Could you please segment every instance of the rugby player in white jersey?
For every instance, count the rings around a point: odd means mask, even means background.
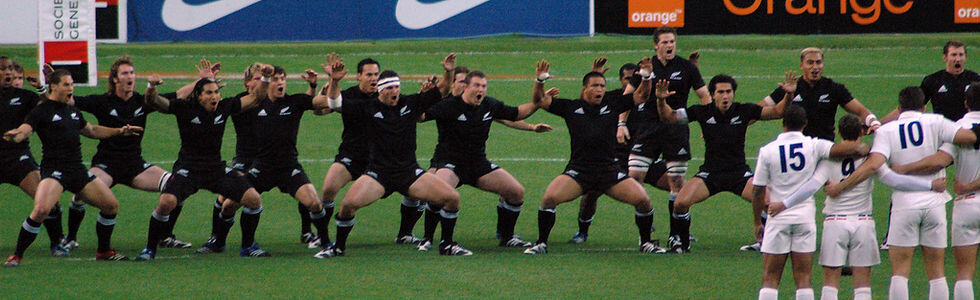
[[[846,264],[853,268],[854,299],[871,299],[870,273],[872,267],[880,263],[874,220],[872,216],[872,193],[874,185],[872,180],[868,179],[861,182],[854,188],[835,197],[829,197],[825,200],[823,230],[819,262],[823,266],[824,282],[820,299],[827,300],[837,299],[842,270]],[[794,206],[811,197],[822,186],[842,181],[864,162],[865,158],[850,158],[839,161],[825,160],[820,162],[813,177],[792,194],[781,201],[774,201],[769,204],[769,216],[778,215],[782,210]],[[892,172],[887,166],[883,166],[876,171],[880,181],[893,188],[912,191],[943,191],[946,187],[946,180],[942,178],[931,181]],[[838,121],[838,132],[844,141],[857,141],[862,137],[865,130],[860,118],[852,114],[847,114]]]
[[[807,124],[807,115],[804,109],[797,105],[791,105],[784,110],[783,117],[784,131],[777,138],[760,149],[753,184],[753,201],[764,201],[768,189],[770,201],[777,202],[781,201],[814,175],[818,161],[833,157],[839,159],[864,156],[868,153],[868,146],[856,141],[847,141],[836,144],[829,141],[803,135],[802,131]],[[787,257],[791,257],[793,262],[793,276],[796,283],[796,299],[814,299],[810,281],[812,255],[816,248],[815,204],[811,196],[804,201],[769,218],[765,226],[761,248],[764,269],[762,287],[759,292],[759,299],[778,299],[778,286]]]
[[[954,201],[952,215],[952,244],[956,265],[957,275],[953,293],[954,299],[974,299],[973,280],[975,275],[978,245],[980,241],[980,197],[980,150],[976,147],[957,147],[955,151],[957,164],[954,191],[958,196]],[[976,124],[980,123],[980,83],[974,82],[968,86],[964,101],[969,111],[956,124],[964,128],[971,128]]]
[[[947,236],[945,203],[951,199],[947,192],[921,191],[917,192],[894,190],[891,196],[891,219],[887,241],[892,269],[892,274],[889,295],[889,299],[908,299],[908,279],[911,269],[911,262],[915,247],[921,246],[925,271],[929,281],[930,299],[948,299],[948,285],[945,279],[943,262]],[[968,129],[962,129],[940,115],[923,113],[925,106],[923,93],[919,87],[908,87],[899,92],[899,106],[902,112],[897,120],[890,122],[877,130],[871,153],[865,162],[850,176],[839,184],[824,189],[828,196],[836,196],[869,177],[877,169],[887,161],[893,165],[913,163],[935,154],[945,142],[972,146],[976,141],[976,135]],[[945,177],[945,171],[939,167],[930,173],[916,176],[929,180]],[[943,152],[952,153],[952,147],[944,147]]]

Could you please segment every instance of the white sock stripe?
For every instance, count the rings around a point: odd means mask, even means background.
[[[335,203],[331,201],[332,202],[321,202],[322,207],[327,208],[333,208],[335,207]]]
[[[456,212],[449,212],[445,210],[440,210],[439,215],[440,213],[440,216],[446,219],[454,219],[458,218],[458,211]]]
[[[27,231],[34,234],[38,234],[39,233],[41,229],[40,226],[35,227],[35,226],[30,225],[27,220],[25,220],[22,225],[22,228]]]
[[[411,208],[417,207],[421,204],[420,201],[418,201],[412,200],[406,197],[402,197],[401,205],[408,207],[413,207]]]
[[[258,208],[254,209],[252,209],[247,207],[243,207],[242,212],[245,214],[253,215],[261,213],[264,209],[264,206],[260,205]]]
[[[351,220],[346,220],[336,219],[336,225],[339,227],[352,227],[355,223],[355,219],[353,218],[349,219]]]
[[[539,207],[538,210],[541,211],[545,212],[554,213],[552,214],[556,213],[556,210],[554,209],[546,209],[542,207]]]
[[[165,172],[161,177],[159,181],[158,182],[158,191],[163,192],[165,188],[167,183],[172,176],[172,172]]]
[[[675,213],[672,214],[672,218],[673,217],[677,219],[686,219],[684,220],[690,219],[690,214],[689,212],[681,214],[675,212]]]
[[[116,220],[115,218],[109,219],[106,218],[101,214],[100,213],[97,219],[97,222],[105,226],[113,226],[116,224]]]
[[[647,212],[643,212],[635,211],[635,216],[639,217],[643,217],[652,216],[654,213],[654,209],[651,209]]]
[[[584,223],[592,223],[594,219],[594,215],[593,217],[588,219],[589,220],[584,220],[580,218],[578,218],[578,221]]]
[[[168,222],[169,220],[169,215],[160,215],[155,211],[153,211],[151,215],[152,217],[153,218],[161,222]]]
[[[521,212],[522,208],[522,205],[515,206],[510,204],[505,201],[498,201],[498,207],[501,207],[507,210],[514,212]]]
[[[70,203],[69,208],[72,210],[81,211],[85,211],[86,205],[84,202],[77,201],[72,200]]]
[[[310,212],[309,215],[311,219],[318,219],[322,218],[326,216],[326,210],[324,209],[322,209],[317,213]]]

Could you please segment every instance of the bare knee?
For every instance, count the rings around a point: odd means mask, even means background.
[[[261,198],[257,191],[253,188],[251,188],[243,194],[241,201],[240,201],[242,205],[247,207],[251,209],[258,209],[261,205]]]
[[[166,215],[170,213],[176,206],[178,201],[175,195],[164,193],[160,197],[157,208],[157,213]]]
[[[506,203],[513,205],[523,205],[523,198],[525,193],[525,189],[522,185],[518,185],[513,188],[501,194],[501,196]]]

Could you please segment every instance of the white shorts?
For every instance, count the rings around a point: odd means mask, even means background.
[[[945,205],[924,209],[900,210],[893,210],[892,212],[887,241],[887,245],[901,247],[910,247],[923,246],[935,248],[945,248],[947,245],[947,226]]]
[[[952,246],[962,246],[975,245],[980,243],[980,199],[961,200],[961,198],[957,198],[954,202],[952,213]],[[967,196],[977,197],[972,194]]]
[[[816,249],[816,228],[815,223],[789,224],[781,224],[767,223],[764,230],[764,234],[761,248],[761,252],[768,254],[787,254],[791,252],[800,253],[813,253]]]
[[[870,267],[880,263],[880,258],[874,220],[870,215],[830,216],[824,219],[820,251],[819,262],[822,266],[835,267],[840,267],[846,264],[856,267]]]

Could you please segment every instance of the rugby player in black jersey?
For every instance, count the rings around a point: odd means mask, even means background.
[[[617,126],[617,137],[618,143],[616,148],[617,162],[624,170],[628,170],[628,159],[633,142],[629,136],[630,132],[637,132],[645,123],[641,123],[637,114],[632,114],[628,111],[620,115],[619,122]],[[587,241],[590,227],[594,219],[597,207],[597,200],[602,194],[601,190],[584,194],[581,199],[577,221],[579,230],[569,239],[569,243],[579,244]],[[666,171],[666,164],[661,158],[651,164],[643,181],[663,191],[670,191]],[[622,88],[605,92],[608,97],[633,93],[633,88],[630,82],[634,74],[639,69],[635,63],[627,63],[619,68],[619,80]],[[607,58],[601,57],[594,60],[592,71],[603,73],[609,69],[604,66]],[[642,111],[647,109],[646,101],[632,109]],[[651,102],[650,108],[656,108]]]
[[[152,102],[160,112],[174,115],[177,120],[181,141],[181,148],[171,176],[150,219],[146,248],[138,255],[137,260],[150,260],[155,258],[157,246],[164,235],[170,212],[188,197],[203,188],[221,195],[245,206],[241,220],[242,240],[240,255],[244,257],[269,256],[268,252],[261,249],[254,241],[255,230],[258,224],[262,207],[260,196],[241,174],[226,166],[220,155],[222,139],[227,118],[255,106],[267,93],[268,79],[274,69],[266,64],[262,70],[264,78],[254,94],[221,99],[218,83],[209,78],[199,79],[186,99],[170,99],[159,96],[156,88],[161,82],[157,76],[151,79],[146,92],[147,101]],[[234,220],[234,206],[226,203],[211,231],[214,236],[199,249],[197,253],[218,253],[225,251],[225,240]]]
[[[859,101],[853,97],[847,88],[843,85],[823,76],[824,66],[824,57],[822,49],[811,47],[800,50],[800,68],[802,72],[797,84],[797,88],[792,97],[793,104],[801,105],[807,113],[807,126],[802,131],[804,135],[832,141],[834,140],[834,125],[837,119],[836,114],[839,107],[860,117],[871,133],[879,127],[881,123],[874,114]],[[761,100],[759,104],[763,106],[774,106],[778,102],[783,100],[785,92],[781,87],[776,87],[772,93]],[[756,242],[742,246],[739,250],[748,251],[759,251],[761,244],[761,236]],[[762,221],[766,221],[765,216]]]
[[[145,97],[134,91],[136,76],[134,64],[126,55],[115,60],[110,69],[108,79],[108,89],[106,93],[87,96],[74,96],[74,105],[80,110],[93,114],[100,125],[108,127],[120,127],[126,125],[145,127],[148,114],[155,112],[155,107],[145,102]],[[141,154],[142,135],[138,136],[121,136],[100,140],[96,153],[93,157],[89,171],[111,188],[117,184],[123,184],[139,190],[154,192],[161,192],[171,173],[145,161]],[[77,247],[76,235],[86,210],[83,203],[73,200],[70,205],[68,227],[68,233],[63,244],[66,249],[71,250]],[[166,237],[161,242],[160,247],[190,248],[191,244],[177,239],[171,232],[181,211],[182,205],[172,210]]]
[[[421,94],[401,95],[400,79],[394,71],[387,70],[379,74],[377,83],[378,97],[360,101],[349,101],[343,97],[338,85],[340,80],[346,73],[343,62],[339,60],[331,63],[331,81],[328,87],[328,93],[331,109],[339,110],[342,114],[355,116],[360,123],[352,126],[361,126],[372,139],[368,142],[370,157],[364,174],[357,178],[344,197],[339,211],[335,217],[337,224],[337,235],[336,244],[317,253],[317,259],[344,255],[348,236],[354,224],[355,211],[395,192],[417,199],[444,205],[442,212],[442,240],[439,253],[445,255],[472,255],[470,251],[459,246],[453,239],[459,204],[459,193],[435,175],[425,172],[418,164],[415,157],[417,123],[423,112],[442,98],[438,89],[434,88],[434,77],[423,85]]]
[[[32,212],[22,225],[14,254],[6,260],[5,266],[16,266],[20,264],[24,252],[36,237],[42,223],[65,190],[76,194],[83,200],[99,208],[100,212],[96,228],[98,239],[97,260],[128,260],[111,248],[111,235],[114,228],[118,202],[108,186],[87,171],[81,162],[81,151],[80,134],[90,138],[104,139],[119,135],[129,136],[140,134],[142,127],[126,125],[120,128],[111,128],[87,123],[79,110],[68,104],[73,94],[73,81],[68,70],[56,70],[47,77],[49,89],[44,98],[31,112],[24,123],[17,128],[4,132],[4,141],[18,143],[23,141],[36,131],[42,143],[41,180],[38,184],[35,196],[35,205]]]
[[[956,40],[949,40],[943,47],[942,58],[945,63],[944,69],[935,72],[925,77],[921,82],[920,87],[925,95],[926,103],[931,102],[934,113],[941,114],[949,120],[956,121],[962,118],[968,109],[963,102],[967,88],[972,82],[980,81],[980,74],[966,68],[967,52],[966,46],[963,42]],[[901,112],[898,107],[882,120],[889,121],[896,119]]]
[[[0,140],[0,184],[6,183],[17,186],[33,200],[38,184],[41,179],[38,166],[30,151],[29,141],[25,140],[17,143]],[[37,93],[19,88],[17,76],[18,76],[17,63],[7,66],[13,69],[13,80],[10,86],[0,87],[0,132],[5,132],[18,127],[23,124],[31,110],[38,104],[40,98]],[[61,224],[61,210],[60,205],[54,205],[44,222],[51,243],[50,248],[52,256],[64,257],[69,255],[69,250],[62,247],[61,242],[63,235]],[[6,68],[0,72],[7,72]],[[23,77],[22,71],[18,74]],[[0,69],[6,66],[0,65]]]
[[[308,94],[286,94],[286,72],[282,67],[275,66],[270,80],[267,100],[260,101],[257,106],[243,113],[248,115],[243,117],[251,121],[251,135],[254,139],[255,155],[251,165],[246,168],[248,179],[257,192],[262,193],[276,187],[282,192],[290,194],[305,207],[310,221],[317,227],[317,231],[324,235],[326,244],[329,245],[329,238],[326,236],[329,216],[320,203],[320,199],[297,158],[296,142],[300,120],[305,110],[321,110],[329,108],[326,95],[320,94],[315,97]],[[316,76],[315,72],[308,70],[306,76]],[[232,209],[241,205],[232,203]]]
[[[468,85],[467,76],[470,71],[466,66],[457,66],[455,61],[456,53],[450,53],[442,62],[445,72],[444,76],[437,85],[443,97],[451,98],[462,95]],[[513,234],[513,227],[516,223],[512,222],[511,217],[520,212],[520,206],[509,205],[501,198],[497,206],[497,212],[498,216],[496,237],[502,245],[518,247],[526,247],[526,243]],[[440,205],[427,203],[422,207],[425,211],[425,216],[423,241],[419,242],[417,249],[421,251],[426,251],[431,247],[436,227],[440,221],[439,213],[441,209]],[[508,127],[520,130],[539,132],[550,132],[553,128],[546,123],[531,124],[522,120],[514,121],[497,118],[492,120]],[[414,227],[414,222],[408,224],[403,215],[402,224],[400,232],[400,236],[410,235],[411,228]],[[445,163],[434,159],[430,163],[429,173],[437,173],[435,165]],[[412,200],[405,198],[403,202],[412,203]],[[501,234],[507,230],[510,234]]]
[[[762,201],[753,201],[752,172],[745,160],[745,139],[748,126],[758,120],[779,119],[797,85],[797,79],[793,72],[786,72],[784,83],[779,84],[787,97],[776,106],[766,107],[734,101],[737,84],[734,78],[723,74],[714,76],[707,85],[713,100],[712,104],[702,104],[674,110],[665,101],[671,94],[667,80],[663,79],[657,82],[656,94],[660,119],[667,124],[685,124],[693,121],[699,123],[705,140],[705,160],[694,177],[686,182],[677,197],[671,219],[671,231],[678,236],[672,238],[664,253],[682,253],[690,251],[689,227],[690,223],[689,208],[713,195],[726,191],[740,196],[753,204],[753,215],[756,232],[760,232],[762,227],[761,219]]]
[[[485,149],[492,121],[498,119],[517,121],[527,118],[538,109],[534,103],[523,104],[518,107],[509,106],[494,98],[487,96],[487,77],[482,71],[471,71],[465,75],[463,81],[466,85],[462,93],[440,101],[423,114],[422,121],[436,120],[439,139],[431,163],[436,175],[451,186],[468,185],[497,194],[501,197],[497,206],[499,220],[497,232],[502,236],[498,245],[508,247],[526,247],[531,245],[513,232],[523,203],[524,188],[510,173],[487,160]],[[419,245],[419,250],[427,250],[432,244],[431,235]]]
[[[542,108],[565,119],[570,135],[571,158],[563,173],[555,178],[547,187],[538,211],[539,236],[533,247],[525,249],[524,254],[546,254],[549,234],[555,222],[555,209],[559,204],[573,200],[584,193],[600,191],[619,201],[635,206],[635,219],[639,233],[642,252],[650,253],[660,249],[657,245],[650,241],[653,213],[649,198],[641,185],[620,168],[615,160],[616,136],[618,117],[622,112],[632,109],[635,105],[645,102],[648,97],[642,93],[635,93],[631,95],[617,95],[606,97],[605,79],[600,72],[589,72],[583,77],[581,94],[579,100],[552,99],[557,93],[557,89],[544,90],[544,81],[550,64],[543,60],[537,64],[536,73],[537,81],[534,86],[533,99]],[[649,72],[652,67],[650,58],[643,58],[640,67]],[[649,77],[642,82],[641,91],[649,91]]]
[[[633,113],[640,121],[637,130],[632,134],[633,142],[629,159],[629,175],[640,182],[644,182],[651,166],[659,157],[666,162],[667,173],[670,190],[668,197],[668,206],[671,206],[679,191],[683,185],[688,166],[688,162],[691,158],[689,140],[689,128],[684,125],[668,125],[660,123],[655,109],[644,109],[638,107]],[[678,92],[669,98],[667,102],[672,108],[679,109],[687,106],[689,91],[694,90],[701,104],[711,103],[711,99],[697,65],[698,55],[695,51],[690,57],[693,61],[682,58],[676,54],[677,40],[676,28],[668,27],[659,27],[653,32],[656,54],[653,60],[653,68],[650,74],[654,80],[667,79],[672,90]],[[634,76],[631,81],[636,88],[640,82],[640,76]],[[655,99],[650,98],[647,105],[654,106]]]

